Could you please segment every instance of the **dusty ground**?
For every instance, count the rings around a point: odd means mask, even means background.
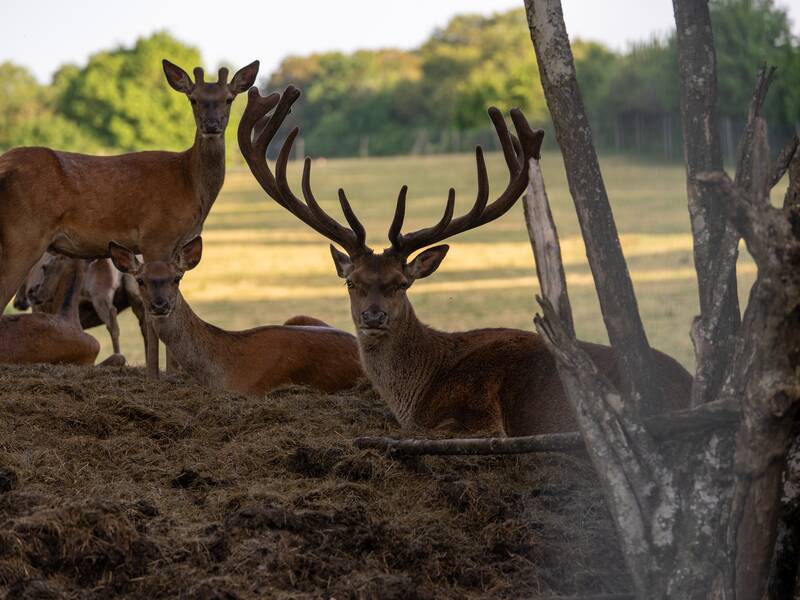
[[[179,381],[148,382],[137,369],[84,369],[40,366],[31,368],[0,367],[0,597],[15,598],[368,598],[527,597],[620,591],[628,588],[611,524],[589,464],[579,457],[550,454],[523,457],[391,459],[374,452],[353,450],[348,441],[360,434],[404,435],[368,386],[349,394],[327,396],[294,387],[257,399],[211,392]]]

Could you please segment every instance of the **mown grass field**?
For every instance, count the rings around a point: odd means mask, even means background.
[[[203,261],[183,279],[182,291],[200,316],[221,327],[235,329],[278,323],[297,313],[311,314],[352,332],[347,295],[330,259],[327,241],[265,196],[248,171],[231,172],[205,226]],[[683,166],[679,164],[658,164],[617,156],[602,159],[603,171],[629,267],[633,275],[641,311],[651,343],[692,368],[692,350],[688,332],[692,317],[697,313],[696,283],[692,260]],[[428,279],[417,281],[409,293],[420,319],[446,331],[499,325],[531,330],[537,289],[532,255],[524,224],[520,203],[500,220],[450,240],[451,251],[437,273]],[[312,176],[314,192],[325,208],[340,216],[335,189],[343,187],[367,229],[369,244],[377,250],[388,245],[386,234],[400,186],[410,185],[406,229],[431,225],[442,213],[449,185],[457,190],[457,212],[469,209],[477,188],[473,155],[463,155],[315,161]],[[571,297],[579,335],[588,340],[605,341],[605,333],[560,155],[550,152],[542,160],[547,187],[561,238]],[[123,352],[133,364],[143,363],[143,348],[134,319],[128,310],[121,318]],[[493,195],[500,192],[508,176],[499,153],[487,156]],[[744,256],[738,264],[743,301],[755,274],[753,264]],[[102,344],[101,359],[111,351],[107,334],[99,328],[92,330]],[[293,163],[290,179],[299,195],[299,163]]]

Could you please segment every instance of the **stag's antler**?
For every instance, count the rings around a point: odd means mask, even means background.
[[[305,204],[291,192],[286,176],[287,165],[293,144],[300,129],[294,128],[288,135],[281,149],[276,162],[275,176],[270,170],[266,158],[266,150],[274,136],[300,94],[298,89],[290,85],[277,102],[274,98],[278,94],[262,97],[256,87],[251,88],[248,94],[248,103],[239,126],[238,137],[241,150],[254,176],[269,196],[309,226],[340,245],[351,255],[371,251],[365,244],[366,233],[364,228],[355,215],[343,190],[339,188],[339,199],[344,214],[352,230],[341,225],[320,207],[311,191],[310,180],[311,162],[309,158],[305,159],[302,178],[302,188]],[[263,127],[253,142],[253,130],[258,125]],[[265,117],[274,106],[275,110],[271,117]]]
[[[476,155],[478,190],[476,201],[468,213],[453,220],[455,190],[450,188],[444,214],[440,221],[434,226],[405,234],[400,233],[405,213],[406,185],[402,188],[398,198],[395,214],[388,235],[391,245],[389,250],[405,257],[417,250],[496,219],[507,212],[526,189],[528,182],[528,162],[530,158],[539,159],[544,130],[532,130],[520,109],[511,109],[511,115],[519,140],[510,134],[500,111],[492,106],[488,112],[498,135],[510,175],[507,187],[497,199],[487,206],[489,191],[488,176],[481,146],[476,146]]]
[[[294,128],[288,135],[277,158],[274,176],[266,160],[266,149],[301,93],[290,84],[278,101],[276,93],[263,98],[255,87],[249,90],[247,106],[239,126],[238,137],[240,148],[254,176],[269,196],[305,223],[326,237],[342,246],[351,256],[371,251],[365,244],[365,229],[356,216],[343,190],[338,191],[341,207],[350,229],[341,225],[321,208],[312,192],[310,183],[311,159],[305,159],[302,177],[302,191],[305,203],[292,193],[286,177],[286,169],[293,143],[300,129]],[[528,181],[527,163],[530,158],[538,158],[544,131],[532,130],[520,109],[513,109],[510,114],[520,140],[510,134],[500,111],[492,106],[489,113],[499,137],[505,160],[510,172],[509,182],[504,192],[493,202],[487,206],[489,191],[488,177],[481,147],[475,148],[478,173],[478,194],[474,205],[466,215],[453,219],[456,192],[451,187],[443,217],[435,226],[407,234],[400,234],[404,218],[407,186],[403,186],[399,194],[394,218],[389,230],[389,238],[392,244],[388,251],[407,257],[414,251],[498,218],[510,209],[526,188]],[[254,128],[262,128],[254,141]],[[274,108],[274,114],[266,116]]]

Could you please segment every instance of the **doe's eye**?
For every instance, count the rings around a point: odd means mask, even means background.
[[[350,289],[354,288],[354,283],[350,280],[346,280],[345,283],[346,287]]]

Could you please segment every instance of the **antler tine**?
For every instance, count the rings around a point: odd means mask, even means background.
[[[401,231],[404,219],[406,202],[406,197],[408,189],[408,185],[403,185],[398,195],[395,213],[389,229],[388,236],[393,248],[399,249],[402,243],[400,231]]]
[[[356,237],[356,243],[359,248],[365,246],[366,234],[365,228],[356,216],[347,198],[343,189],[339,187],[338,194],[342,211],[347,221]]]
[[[218,85],[226,85],[229,73],[229,70],[225,67],[221,67],[218,72]]]
[[[200,67],[196,67],[193,69],[193,73],[195,77],[195,85],[204,83],[204,72],[202,68]]]
[[[339,244],[349,252],[355,252],[363,243],[367,235],[359,235],[355,227],[352,232],[339,224],[336,220],[323,210],[311,190],[311,159],[307,157],[303,165],[303,174],[301,185],[306,203],[318,225],[317,229],[321,234]],[[348,210],[357,224],[357,228],[363,233],[364,229],[355,217],[346,198],[342,208],[349,224],[350,218]],[[283,178],[279,177],[278,181],[282,188],[285,181],[285,169]],[[343,209],[346,203],[347,210]],[[342,193],[340,189],[340,201]]]
[[[399,233],[399,227],[395,240],[392,240],[392,251],[407,257],[416,250],[434,243],[444,238],[443,234],[452,220],[455,203],[455,188],[449,188],[448,197],[444,213],[439,222],[434,226],[403,235]],[[405,194],[402,193],[403,205],[405,204]]]
[[[511,135],[499,110],[493,107],[488,112],[499,138],[510,177],[506,188],[497,199],[488,205],[488,177],[481,147],[476,147],[476,161],[478,173],[478,194],[475,203],[468,213],[455,219],[450,219],[442,226],[442,221],[435,227],[403,235],[399,231],[403,219],[398,219],[396,213],[392,228],[397,221],[397,231],[390,230],[393,251],[401,253],[407,257],[414,251],[499,218],[512,207],[528,186],[528,161],[532,158],[538,159],[544,133],[541,129],[533,132],[520,109],[512,109],[511,115],[519,140]],[[452,193],[448,201],[448,209],[453,198]]]

